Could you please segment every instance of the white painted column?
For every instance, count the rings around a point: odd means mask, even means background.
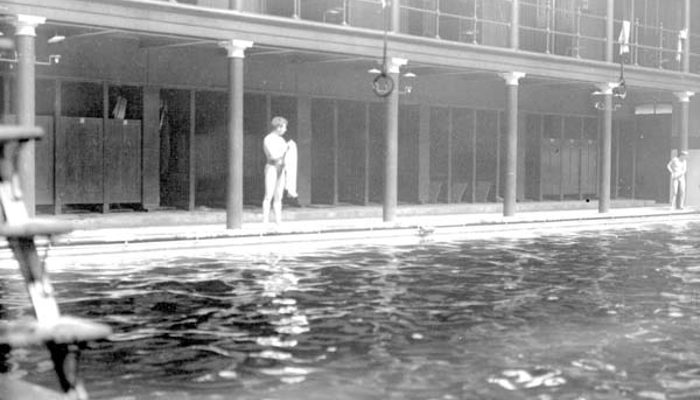
[[[244,64],[245,50],[253,46],[253,41],[237,40],[227,40],[219,43],[220,46],[226,49],[229,60],[228,80],[229,84],[228,131],[227,162],[228,161],[226,199],[226,229],[238,229],[242,228],[243,212],[243,166],[244,148],[243,117],[244,71]]]
[[[394,82],[394,89],[386,98],[385,129],[385,182],[383,205],[383,222],[393,222],[396,217],[396,211],[398,200],[398,131],[400,72],[400,68],[407,64],[408,59],[393,57],[387,60],[387,73]]]
[[[689,145],[689,105],[690,99],[695,93],[691,91],[675,92],[674,94],[680,103],[680,119],[679,142],[678,151],[688,151]]]
[[[600,156],[599,175],[599,213],[606,213],[610,210],[611,165],[612,119],[612,101],[613,89],[618,86],[619,82],[607,82],[597,86],[604,98],[604,106],[602,110],[604,123],[599,145]]]
[[[35,51],[36,27],[46,22],[46,17],[27,15],[16,15],[12,22],[16,29],[15,33],[18,64],[17,79],[17,90],[15,97],[17,108],[17,124],[27,126],[34,126],[36,109],[35,102],[35,87],[36,77],[35,68],[36,56]],[[18,166],[24,201],[30,218],[35,215],[36,200],[35,189],[35,143],[33,139],[23,143],[19,149]]]
[[[508,131],[507,136],[506,159],[503,200],[503,216],[515,216],[517,195],[517,159],[518,137],[518,106],[519,80],[526,75],[522,72],[509,72],[500,74],[505,81],[506,85],[507,107],[506,112],[508,117],[507,122]]]

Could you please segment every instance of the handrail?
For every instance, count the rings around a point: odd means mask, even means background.
[[[533,51],[539,49],[548,54],[566,55],[578,58],[582,56],[581,50],[592,43],[598,43],[601,50],[596,58],[591,52],[586,56],[600,61],[604,60],[603,48],[606,42],[605,29],[591,30],[591,26],[604,26],[606,22],[606,16],[597,14],[585,12],[579,7],[570,10],[553,7],[549,4],[544,10],[536,5],[524,3],[521,6],[521,19],[519,28],[522,36],[527,37],[527,35],[543,37],[544,47],[537,47],[535,43],[531,43],[529,49],[527,40],[521,40],[522,50],[528,50]],[[563,38],[571,43],[563,51],[558,49],[558,44]],[[591,31],[597,33],[597,35],[586,33]]]
[[[465,10],[470,14],[460,14],[442,9],[438,0],[433,8],[425,8],[407,5],[401,5],[400,9],[404,21],[410,18],[412,14],[421,16],[423,32],[411,31],[411,27],[404,24],[399,31],[403,33],[432,37],[440,39],[464,42],[475,44],[483,44],[484,42],[482,34],[486,27],[502,28],[505,34],[511,27],[511,20],[496,20],[479,15],[478,8],[479,3],[475,1],[471,10]],[[499,44],[488,43],[499,47],[506,47],[509,43],[503,42]],[[506,5],[507,1],[497,0]]]
[[[581,6],[574,8],[557,7],[555,2],[547,2],[545,8],[533,2],[524,2],[520,2],[520,50],[605,61],[607,15],[601,10],[585,11]],[[400,2],[401,24],[399,31],[406,34],[428,37],[444,40],[497,47],[507,47],[511,27],[510,12],[511,0],[474,0],[468,7],[458,10],[448,8],[462,3],[448,3],[435,0],[422,7],[399,0],[394,0]],[[236,2],[229,0],[159,0],[177,6],[232,10],[235,4],[243,5],[238,11],[244,13],[268,14],[318,22],[381,30],[383,26],[381,16],[382,0],[292,0],[282,7],[280,0],[243,0]],[[638,19],[632,22],[629,63],[636,66],[664,69],[682,70],[682,62],[678,61],[677,45],[680,28],[646,24]],[[489,17],[482,12],[486,3],[490,7],[503,7],[502,18]],[[614,19],[614,46],[618,45],[617,40],[622,19],[617,15]],[[485,33],[488,29],[504,32],[491,37]],[[700,49],[692,53],[684,56],[694,59],[700,56]],[[700,41],[700,35],[688,35],[691,43]],[[699,67],[692,67],[691,72],[700,74]],[[362,18],[352,15],[362,9]],[[615,52],[613,61],[618,62],[619,54]],[[269,4],[275,5],[274,12],[270,10]]]
[[[690,50],[688,56],[690,63],[689,68],[691,73],[700,74],[700,34],[696,34],[690,33],[688,38],[690,45]]]
[[[682,59],[684,50],[678,51],[678,41],[681,34],[681,30],[664,27],[664,24],[654,25],[643,24],[638,18],[632,24],[629,44],[630,50],[630,63],[636,66],[664,69],[681,69],[681,62],[678,58]],[[623,20],[615,18],[614,22],[617,30],[621,25]]]

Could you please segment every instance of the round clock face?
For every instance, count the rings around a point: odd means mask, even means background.
[[[394,82],[392,78],[384,72],[382,72],[375,77],[372,83],[372,87],[375,94],[380,97],[385,97],[389,95],[393,91],[394,87]]]

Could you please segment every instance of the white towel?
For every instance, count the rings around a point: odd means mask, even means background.
[[[684,49],[684,40],[687,40],[688,36],[688,32],[687,29],[683,29],[685,30],[680,30],[678,34],[677,47],[676,58],[677,62],[681,62]]]
[[[297,156],[298,156],[296,143],[292,140],[288,140],[288,149],[285,154],[284,158],[285,172],[285,188],[288,193],[290,197],[296,198],[298,196],[297,191]]]
[[[629,46],[630,41],[631,21],[627,20],[623,20],[620,32],[618,39],[619,45],[619,55],[630,53],[630,44]]]

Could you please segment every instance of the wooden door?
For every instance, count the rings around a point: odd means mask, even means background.
[[[185,208],[189,208],[190,184],[190,137],[191,119],[190,105],[191,93],[186,90],[161,90],[161,98],[163,102],[161,113],[162,125],[160,131],[160,189],[161,205],[170,206]]]
[[[418,106],[412,105],[408,106],[401,106],[399,110],[398,133],[398,141],[397,180],[398,186],[397,191],[398,201],[403,202],[414,203],[418,203],[418,169],[419,165],[418,161],[419,153],[418,145],[420,120],[420,110]]]
[[[564,122],[563,139],[561,148],[562,154],[562,176],[563,196],[570,198],[578,198],[580,189],[581,142],[581,119],[578,117],[565,117]]]
[[[561,117],[549,115],[544,117],[544,124],[540,155],[541,155],[541,170],[540,174],[541,178],[542,195],[545,200],[560,199],[561,194],[562,172],[562,150],[561,127]]]
[[[366,170],[367,130],[366,106],[363,102],[348,101],[338,101],[338,193],[339,201],[354,204],[365,204],[365,199]]]
[[[636,198],[654,200],[661,202],[667,202],[668,196],[668,173],[666,166],[669,160],[669,155],[672,148],[671,139],[672,122],[670,113],[665,115],[636,115],[637,125],[637,132],[639,132],[637,161],[636,166]]]
[[[430,189],[429,203],[448,202],[446,193],[450,175],[450,130],[451,125],[449,109],[444,107],[431,107],[430,116]]]
[[[105,152],[104,162],[105,166],[104,176],[105,184],[105,203],[141,203],[141,120],[131,120],[109,119],[107,123],[107,129],[104,140]]]
[[[62,184],[58,186],[59,196],[62,203],[69,204],[103,203],[103,118],[61,117],[56,137],[56,173],[60,178]]]
[[[471,202],[471,195],[464,195],[471,192],[470,186],[473,182],[474,164],[474,142],[475,110],[460,108],[455,108],[452,115],[451,150],[451,168],[452,172],[450,186],[450,202],[460,202],[464,201]]]
[[[314,99],[312,103],[311,118],[312,126],[312,152],[311,201],[315,204],[335,204],[337,191],[336,184],[337,149],[336,136],[337,124],[336,120],[337,112],[335,102],[324,99]]]
[[[597,183],[598,177],[597,170],[598,148],[598,121],[594,118],[584,118],[583,123],[583,133],[581,155],[581,192],[583,196],[587,198],[592,197],[597,193]]]
[[[44,133],[44,137],[40,140],[36,140],[35,151],[35,195],[36,205],[50,205],[54,203],[54,121],[53,116],[36,116],[35,124],[43,129]]]

